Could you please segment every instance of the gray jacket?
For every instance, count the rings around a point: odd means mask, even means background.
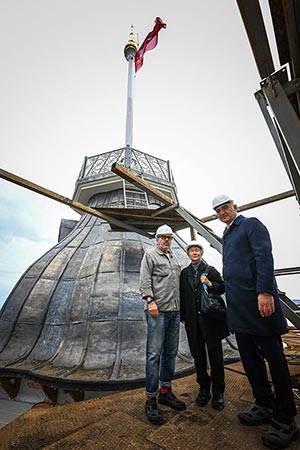
[[[141,265],[140,278],[140,289],[143,299],[149,296],[154,299],[158,307],[159,311],[167,312],[172,311],[177,311],[180,309],[179,294],[179,284],[181,268],[180,264],[175,254],[171,250],[168,255],[162,252],[156,247],[144,253]]]

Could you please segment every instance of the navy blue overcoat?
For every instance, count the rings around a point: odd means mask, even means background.
[[[227,303],[227,318],[230,331],[258,335],[281,335],[288,331],[285,319],[283,315],[274,276],[274,266],[270,236],[266,227],[256,218],[248,218],[239,214],[223,236],[223,274]],[[261,317],[258,307],[257,293],[268,293],[274,296],[275,312],[269,317]]]

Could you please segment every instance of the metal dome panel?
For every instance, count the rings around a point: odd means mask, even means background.
[[[73,387],[88,389],[88,385],[93,385],[93,389],[106,389],[105,384],[109,385],[109,389],[119,389],[122,384],[129,388],[144,384],[145,361],[146,325],[144,315],[144,303],[138,290],[140,264],[144,251],[149,247],[154,245],[154,241],[134,233],[110,231],[110,227],[106,222],[85,214],[69,235],[43,256],[26,271],[2,308],[0,320],[0,376],[27,376],[51,385],[67,385],[72,382]],[[178,374],[193,370],[185,333],[181,333],[179,354],[177,360]],[[183,264],[187,263],[187,256],[178,243],[174,242],[174,250]]]

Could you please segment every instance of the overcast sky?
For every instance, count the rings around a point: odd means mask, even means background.
[[[0,150],[0,167],[68,197],[72,197],[75,183],[85,156],[90,156],[123,147],[125,143],[126,96],[128,65],[122,53],[133,23],[141,43],[152,27],[157,16],[167,23],[167,28],[160,31],[157,49],[146,53],[143,68],[138,72],[134,82],[134,115],[133,148],[170,161],[177,187],[180,203],[199,217],[211,215],[211,197],[221,193],[229,193],[239,205],[292,189],[254,95],[259,88],[260,79],[235,0],[199,1],[152,0],[148,2],[116,0],[0,0]],[[79,219],[78,215],[67,207],[0,179],[0,254],[0,306],[26,268],[56,243],[61,218]],[[299,207],[294,197],[244,214],[258,216],[269,228],[273,243],[276,268],[299,266]],[[299,276],[278,277],[279,287],[293,298],[300,298]],[[206,260],[220,268],[222,264],[219,255],[204,242]],[[224,225],[212,221],[211,227],[220,235]],[[267,14],[267,0],[262,0],[262,7]],[[279,64],[274,51],[276,70]]]

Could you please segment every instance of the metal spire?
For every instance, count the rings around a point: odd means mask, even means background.
[[[132,91],[133,81],[133,68],[134,58],[137,52],[138,48],[133,31],[134,27],[131,24],[131,29],[128,41],[124,48],[124,55],[128,63],[128,77],[127,100],[126,127],[125,150],[125,160],[124,164],[126,168],[130,168],[131,162],[132,135],[133,133],[133,95]]]

